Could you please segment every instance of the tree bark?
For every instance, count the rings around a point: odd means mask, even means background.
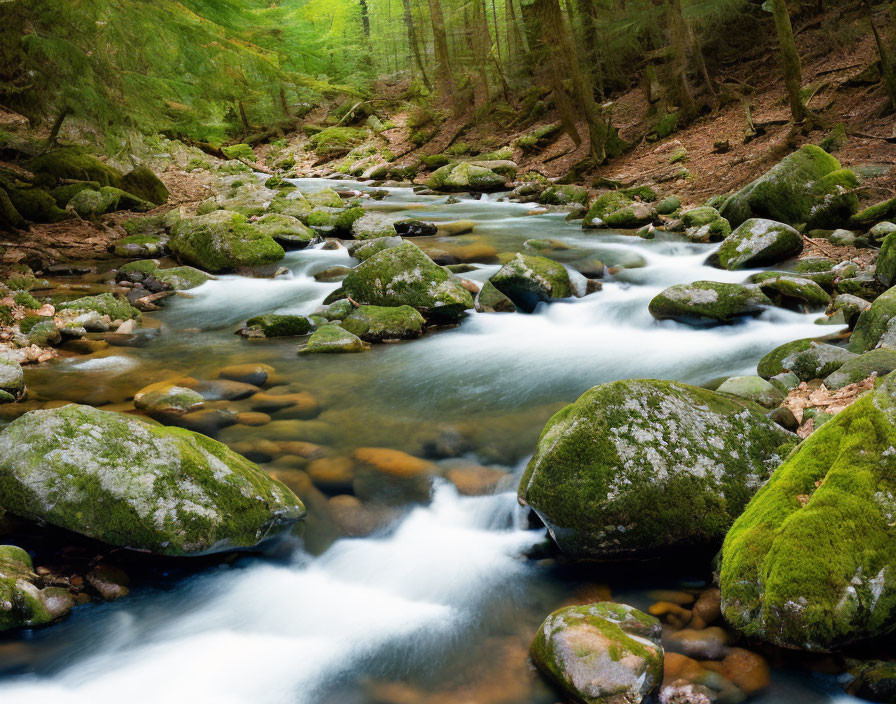
[[[789,14],[785,0],[771,0],[775,26],[781,51],[785,82],[793,120],[798,123],[803,122],[806,117],[806,110],[800,95],[802,83],[801,61],[796,46]]]
[[[430,11],[434,42],[434,47],[436,62],[436,80],[439,92],[444,98],[449,99],[453,102],[455,98],[455,89],[449,55],[446,29],[440,0],[428,0]]]
[[[370,20],[367,0],[359,0],[361,16],[362,28],[366,41],[370,39]]]
[[[412,53],[423,82],[428,91],[432,92],[432,85],[427,74],[421,53],[416,30],[411,10],[410,0],[402,0],[403,4],[404,18],[409,42]]]
[[[863,0],[863,4],[866,16],[876,42],[881,62],[881,69],[882,81],[886,90],[891,108],[896,109],[896,76],[890,51],[875,24],[872,15],[872,9],[869,0]],[[896,3],[890,8],[892,9],[896,8]]]

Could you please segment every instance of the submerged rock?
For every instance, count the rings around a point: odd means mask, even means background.
[[[391,307],[407,305],[416,309],[425,316],[456,321],[465,311],[473,307],[472,296],[455,277],[437,265],[414,244],[406,242],[398,246],[385,249],[369,258],[353,270],[342,283],[345,294],[360,304]]]
[[[787,225],[773,221],[755,218],[746,221],[724,240],[718,252],[719,263],[723,268],[731,270],[754,268],[776,264],[799,254],[803,248],[802,237],[798,231]]]
[[[867,393],[815,431],[788,457],[733,525],[724,542],[721,570],[722,609],[727,621],[750,637],[797,649],[829,650],[891,632],[896,626],[896,591],[889,577],[896,567],[896,543],[893,539],[896,505],[896,379],[887,378],[878,389]]]
[[[65,615],[74,605],[73,598],[67,589],[56,587],[39,587],[31,559],[27,552],[17,546],[3,545],[0,549],[0,631],[23,627],[34,627],[47,624]]]
[[[658,619],[626,605],[609,602],[563,608],[554,612],[544,621],[530,647],[530,653],[535,664],[570,697],[585,704],[638,704],[646,700],[662,680],[664,654],[661,642],[662,628]]]
[[[272,480],[254,464],[212,439],[183,429],[158,426],[134,417],[74,404],[51,410],[35,410],[12,422],[0,435],[0,504],[17,515],[61,527],[116,546],[174,556],[188,556],[252,547],[304,517],[304,505],[284,486]]]
[[[539,302],[571,297],[572,289],[568,272],[563,265],[548,258],[518,253],[488,280],[493,286],[526,312],[532,312]]]
[[[572,557],[597,559],[649,554],[674,546],[707,545],[719,539],[780,460],[780,446],[793,438],[765,416],[761,407],[707,390],[667,381],[636,380],[615,382],[593,388],[549,420],[519,486],[519,499],[539,514],[559,548]]]
[[[648,311],[658,320],[674,320],[685,323],[703,324],[712,323],[729,323],[741,317],[757,316],[773,305],[772,301],[755,286],[707,281],[699,281],[694,283],[674,285],[666,289],[651,300]]]

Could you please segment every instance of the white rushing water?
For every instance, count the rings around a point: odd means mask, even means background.
[[[544,538],[543,531],[523,530],[514,493],[479,498],[459,497],[451,486],[439,485],[431,505],[414,509],[388,536],[340,540],[319,558],[298,557],[289,564],[255,563],[244,569],[224,569],[195,578],[173,595],[153,595],[149,602],[112,604],[85,637],[84,649],[77,661],[48,676],[34,675],[0,682],[0,701],[54,704],[71,699],[99,703],[158,704],[173,702],[229,704],[297,704],[314,701],[321,686],[396,639],[421,650],[438,649],[438,643],[456,637],[477,618],[483,600],[504,582],[525,581],[529,569],[521,554]]]

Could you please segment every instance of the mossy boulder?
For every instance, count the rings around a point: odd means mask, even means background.
[[[248,223],[244,217],[227,211],[217,211],[205,215],[180,219],[172,229],[168,247],[180,259],[212,273],[234,272],[249,270],[264,270],[270,268],[284,257],[285,253],[282,247],[270,237]]]
[[[354,221],[351,227],[351,234],[357,240],[370,240],[385,237],[393,237],[397,235],[395,225],[396,217],[391,214],[375,212],[365,214]]]
[[[306,355],[310,354],[349,353],[364,352],[371,347],[357,336],[335,324],[326,324],[317,329],[311,336],[306,344],[299,350],[299,354]]]
[[[728,220],[720,215],[716,209],[710,206],[701,206],[681,213],[680,219],[685,229],[685,235],[690,241],[703,243],[724,241],[731,233],[731,226]]]
[[[156,260],[140,260],[123,265],[119,270],[120,274],[131,280],[147,281],[153,279],[161,284],[164,289],[177,291],[188,290],[198,287],[213,278],[204,272],[192,267],[186,266],[173,267],[165,269],[160,268]]]
[[[571,297],[572,290],[569,274],[563,265],[550,259],[542,257],[518,253],[488,280],[491,284],[523,310],[531,313],[540,302]]]
[[[391,307],[409,305],[428,317],[451,320],[456,320],[463,315],[464,311],[473,307],[472,296],[455,277],[437,265],[414,244],[406,242],[398,246],[385,249],[367,259],[352,271],[343,282],[344,293],[359,304]]]
[[[838,227],[843,215],[839,210],[843,207],[844,183],[850,179],[843,173],[825,178],[842,170],[836,158],[815,145],[807,145],[786,157],[768,172],[730,197],[721,209],[721,214],[736,227],[751,218],[764,218],[792,225],[812,223],[827,227]],[[853,207],[853,203],[846,203],[847,209]]]
[[[162,419],[167,419],[203,409],[205,399],[197,391],[168,382],[159,382],[144,388],[137,392],[134,397],[134,404],[136,408],[145,412],[150,416]]]
[[[55,409],[31,411],[11,423],[0,435],[0,503],[17,515],[70,530],[115,546],[173,556],[188,556],[252,547],[304,517],[304,507],[288,488],[270,478],[254,464],[212,439],[184,429],[152,425],[138,418],[79,405],[70,405]]]
[[[1,545],[0,550],[0,631],[23,627],[30,628],[48,624],[64,616],[74,606],[74,600],[68,590],[60,587],[41,587],[30,557],[27,552],[18,547],[10,545]]]
[[[266,314],[250,318],[245,325],[250,329],[257,329],[259,335],[267,338],[304,335],[309,333],[312,326],[307,317],[299,315],[277,314]]]
[[[334,156],[346,153],[366,139],[369,133],[366,129],[362,129],[350,127],[332,126],[323,129],[310,137],[309,142],[313,150],[321,156]]]
[[[849,671],[854,679],[847,687],[847,692],[852,695],[871,702],[879,702],[890,704],[896,700],[896,661],[874,660],[861,663]]]
[[[70,213],[58,207],[54,198],[49,192],[40,187],[18,188],[11,187],[6,190],[9,200],[16,211],[26,220],[37,223],[55,223],[70,217]]]
[[[81,217],[87,219],[95,218],[101,215],[122,210],[128,210],[136,212],[145,212],[154,208],[154,204],[120,189],[112,187],[102,187],[98,191],[88,190],[83,190],[78,193],[69,201],[68,208],[74,211]]]
[[[790,275],[779,275],[761,279],[758,285],[760,289],[776,306],[801,310],[823,309],[830,303],[831,297],[820,285],[811,279]]]
[[[722,242],[717,255],[721,267],[730,270],[754,268],[776,264],[799,254],[803,248],[802,237],[798,231],[787,225],[764,219],[753,218],[744,222]]]
[[[879,255],[876,264],[875,277],[883,286],[890,287],[896,285],[896,232],[885,236],[881,245]]]
[[[756,286],[706,281],[699,281],[694,283],[674,285],[666,289],[651,300],[648,311],[658,320],[674,320],[685,323],[698,325],[730,323],[740,318],[757,316],[774,303]]]
[[[650,555],[671,547],[709,545],[722,538],[731,523],[780,461],[779,447],[793,437],[766,418],[760,406],[710,391],[669,381],[635,380],[605,384],[592,389],[548,420],[519,486],[519,499],[538,514],[563,552],[577,559],[598,559]]]
[[[370,342],[379,342],[389,339],[412,339],[422,335],[425,321],[421,314],[411,306],[385,307],[364,305],[359,307],[342,319],[342,327],[363,340]]]
[[[882,244],[886,237],[891,234],[896,233],[896,223],[886,221],[875,224],[868,232],[868,237],[872,244],[877,245]]]
[[[886,378],[877,390],[869,392],[812,433],[782,464],[733,525],[725,540],[721,565],[722,610],[727,622],[748,636],[791,648],[826,651],[892,632],[896,625],[896,592],[888,576],[896,567],[896,452],[896,379]]]
[[[297,218],[279,213],[269,213],[255,220],[252,224],[263,234],[271,238],[285,249],[301,249],[306,247],[317,237],[316,233]]]
[[[894,198],[871,206],[855,214],[851,220],[851,224],[858,226],[874,224],[884,220],[896,219],[896,198]]]
[[[365,215],[365,210],[359,206],[345,208],[335,216],[332,221],[332,225],[334,234],[344,237],[348,237],[352,234],[352,230],[354,223]]]
[[[849,342],[849,349],[858,353],[866,352],[885,342],[887,346],[896,347],[896,338],[892,332],[896,326],[896,287],[892,287],[876,298],[869,309],[861,313]]]
[[[868,378],[873,374],[882,377],[887,375],[896,370],[896,350],[885,348],[879,348],[849,359],[838,369],[827,376],[824,380],[824,384],[828,389],[835,390]]]
[[[517,311],[516,306],[511,299],[496,288],[490,281],[485,281],[475,299],[475,307],[478,312],[492,313],[493,312],[507,312],[512,313]]]
[[[652,204],[634,201],[607,214],[603,218],[604,226],[608,228],[631,229],[635,229],[651,223],[657,218],[657,213]]]
[[[589,195],[587,190],[579,186],[571,185],[555,185],[544,190],[540,195],[538,199],[539,203],[550,205],[565,205],[576,203],[583,205],[587,205],[589,200]]]
[[[167,235],[157,234],[136,234],[114,241],[113,246],[113,253],[119,257],[153,257],[165,255],[168,251],[167,244],[169,239]]]
[[[20,229],[26,226],[26,220],[18,211],[13,204],[6,189],[0,186],[0,230],[12,231]]]
[[[637,704],[646,700],[659,685],[663,676],[664,653],[661,643],[662,627],[658,619],[626,605],[609,602],[600,602],[594,604],[566,607],[553,612],[542,624],[530,647],[533,663],[574,701],[586,704]]]
[[[120,187],[122,179],[122,173],[78,148],[63,148],[50,151],[31,160],[27,165],[34,174],[47,174],[59,180],[92,181],[104,186]]]
[[[839,369],[848,361],[855,358],[856,354],[841,347],[813,340],[806,349],[793,355],[792,359],[788,359],[790,370],[802,381],[810,381],[816,379],[823,379]]]
[[[96,182],[77,182],[59,186],[51,190],[50,193],[59,208],[65,209],[73,197],[84,190],[99,191],[101,185]]]
[[[167,203],[169,196],[168,190],[164,183],[146,166],[138,166],[122,177],[120,188],[136,196],[157,206]]]
[[[305,200],[309,203],[312,208],[342,208],[344,204],[342,199],[336,191],[330,188],[325,188],[319,191],[305,195]]]
[[[816,340],[815,338],[807,338],[786,343],[772,350],[763,357],[758,364],[757,370],[758,376],[768,380],[785,372],[791,371],[798,355],[809,349]]]
[[[784,399],[784,394],[775,386],[768,381],[759,376],[741,376],[729,378],[718,387],[717,392],[729,394],[747,399],[767,408],[776,408]]]
[[[450,191],[488,191],[503,188],[507,182],[507,178],[486,167],[473,165],[466,162],[461,162],[446,165],[433,172],[425,184],[433,190]]]
[[[631,206],[635,201],[620,191],[609,191],[598,196],[592,203],[583,221],[583,228],[592,228],[603,227],[605,224],[605,218],[614,212],[626,207]]]
[[[398,236],[384,238],[377,238],[373,240],[358,243],[354,248],[350,250],[353,257],[363,262],[383,250],[403,244],[404,240]]]
[[[89,296],[63,302],[56,306],[58,310],[69,310],[85,312],[93,311],[102,316],[108,316],[112,321],[119,320],[141,319],[141,313],[129,303],[126,299],[118,297],[111,293],[105,293],[94,296]]]

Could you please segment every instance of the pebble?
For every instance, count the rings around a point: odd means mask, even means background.
[[[258,387],[263,387],[268,380],[269,376],[275,372],[272,366],[265,364],[237,364],[223,367],[218,371],[218,378],[251,385]]]

